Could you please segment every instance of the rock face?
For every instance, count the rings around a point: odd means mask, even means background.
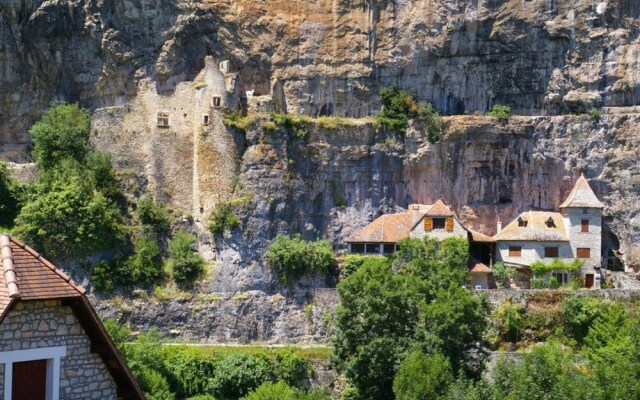
[[[117,1],[113,0],[9,0],[0,5],[0,128],[0,159],[23,161],[29,138],[27,129],[51,100],[77,101],[92,109],[123,104],[138,94],[140,80],[151,78],[162,91],[172,91],[177,82],[194,77],[201,70],[206,54],[236,65],[247,88],[256,96],[273,93],[278,109],[311,115],[366,116],[380,108],[375,95],[380,87],[394,84],[416,91],[421,99],[430,101],[447,114],[471,113],[485,110],[495,104],[509,104],[520,114],[540,115],[605,106],[628,106],[640,103],[640,3],[633,0],[466,0],[330,1],[276,0],[265,2],[250,0],[211,0],[204,2],[156,0]]]

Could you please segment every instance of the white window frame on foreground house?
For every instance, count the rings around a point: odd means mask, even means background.
[[[46,383],[46,400],[59,400],[60,374],[60,362],[61,358],[66,356],[66,346],[60,346],[56,347],[50,347],[22,350],[0,352],[0,364],[4,364],[4,400],[12,400],[13,367],[13,363],[19,362],[43,360],[47,360]]]

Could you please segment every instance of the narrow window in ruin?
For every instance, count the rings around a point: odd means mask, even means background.
[[[213,99],[213,103],[212,103],[214,107],[220,107],[221,105],[221,97],[217,96],[214,96]]]
[[[168,127],[169,125],[169,114],[165,112],[158,112],[157,115],[157,126],[160,127]]]
[[[204,125],[208,125],[209,123],[209,115],[204,115],[203,118],[203,123]]]

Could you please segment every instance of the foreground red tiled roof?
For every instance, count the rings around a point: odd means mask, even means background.
[[[492,272],[493,271],[484,264],[472,258],[470,258],[468,264],[470,272],[477,273],[487,273],[487,274]]]
[[[96,347],[95,351],[99,354],[118,386],[119,399],[145,400],[144,395],[122,358],[119,354],[95,311],[84,294],[84,289],[71,280],[67,275],[41,256],[34,250],[15,239],[5,234],[0,234],[0,245],[2,257],[0,279],[0,324],[4,320],[9,311],[16,302],[33,300],[61,300],[62,304],[71,308],[83,329]]]
[[[604,204],[599,201],[583,174],[576,182],[572,190],[565,201],[560,206],[560,208],[566,208],[570,207],[581,208],[604,208]]]
[[[58,269],[32,249],[8,235],[0,235],[0,245],[2,249],[2,263],[3,271],[0,283],[0,315],[2,314],[12,298],[18,298],[24,300],[39,300],[78,297],[84,295],[84,289],[71,280],[64,272]]]
[[[405,213],[389,214],[383,215],[379,217],[360,230],[356,231],[348,237],[347,242],[361,242],[384,243],[395,243],[404,238],[408,237],[412,226],[412,217],[411,212],[403,212]]]

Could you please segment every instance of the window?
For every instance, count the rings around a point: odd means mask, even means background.
[[[368,253],[379,254],[380,250],[380,248],[379,244],[366,244],[365,247],[365,252]]]
[[[4,365],[4,400],[59,400],[60,368],[61,358],[66,355],[66,346],[0,352],[0,359]]]
[[[555,228],[556,226],[554,221],[550,216],[546,221],[545,223],[548,229],[549,228]]]
[[[577,248],[577,257],[583,259],[592,257],[590,255],[590,248]]]
[[[521,250],[522,252],[521,246],[510,246],[509,249],[509,256],[512,257],[521,257]]]
[[[212,102],[213,106],[216,107],[220,107],[221,105],[221,97],[217,96],[214,96]]]
[[[446,218],[433,218],[433,230],[440,229],[444,230],[446,227]]]
[[[581,232],[589,232],[589,220],[587,219],[582,219],[581,222]]]
[[[559,248],[557,247],[545,247],[544,250],[544,257],[547,258],[554,258],[559,257]]]
[[[209,123],[209,115],[204,115],[203,118],[203,123],[204,125],[208,125]]]
[[[386,254],[390,254],[394,253],[395,249],[395,245],[393,244],[384,244],[383,249],[383,253]]]
[[[559,283],[557,284],[563,285],[567,284],[569,280],[568,274],[565,272],[556,272],[552,273],[553,278]]]
[[[589,213],[588,209],[583,209],[582,212],[584,214],[588,214]]]
[[[527,221],[521,217],[519,217],[517,221],[518,221],[518,227],[526,227],[527,225]]]
[[[169,125],[169,114],[165,112],[158,112],[157,115],[157,126],[160,127],[168,127]]]
[[[360,243],[353,243],[350,245],[351,251],[351,253],[361,254],[364,253],[365,247],[364,249],[364,244]]]

